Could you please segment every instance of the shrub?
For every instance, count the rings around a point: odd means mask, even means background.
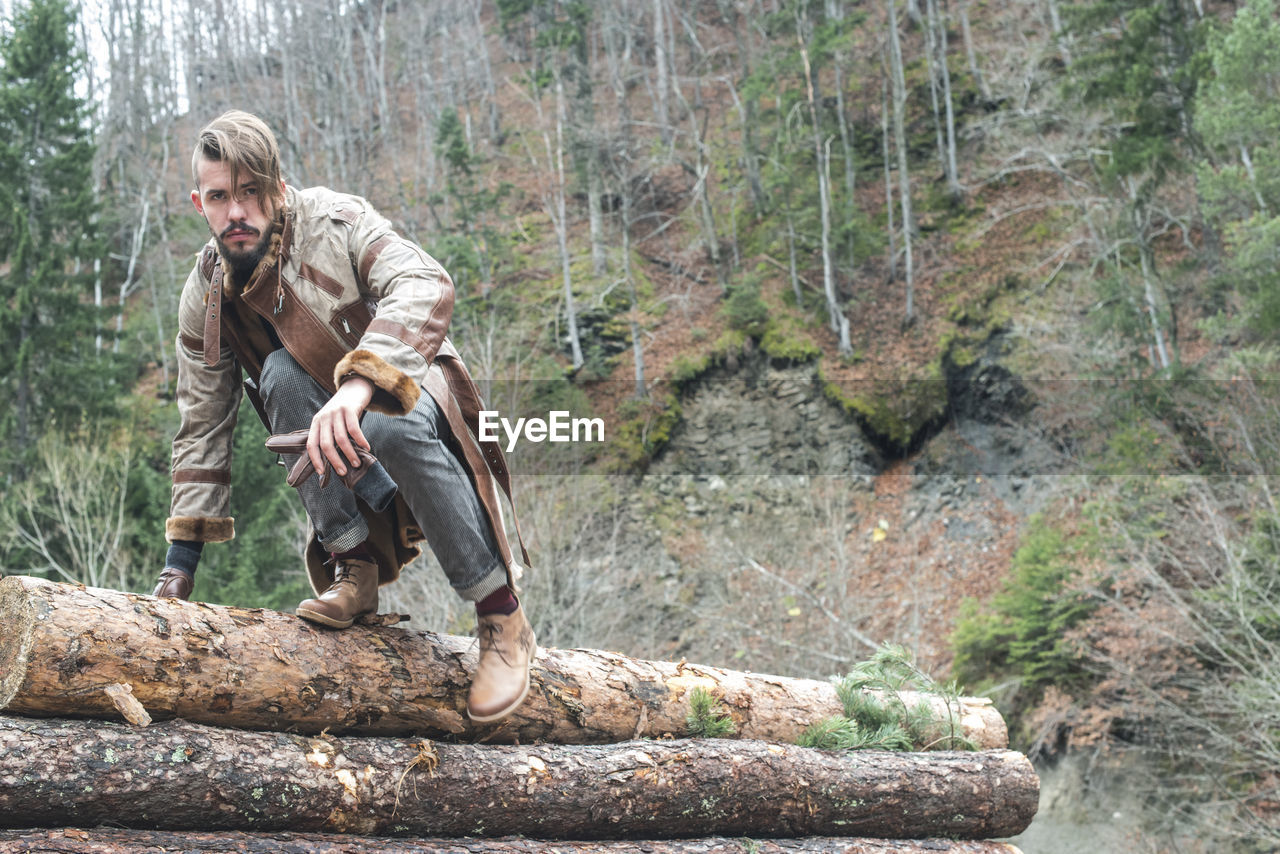
[[[959,680],[972,683],[1013,676],[1033,696],[1049,684],[1061,686],[1077,683],[1086,677],[1077,645],[1069,637],[1070,630],[1079,625],[1098,605],[1094,598],[1074,588],[1078,570],[1063,533],[1038,515],[1032,518],[1012,563],[1010,576],[992,602],[992,611],[982,612],[971,599],[964,604],[952,641],[955,650],[954,671]]]
[[[726,319],[732,328],[740,330],[752,337],[759,338],[764,334],[769,320],[769,310],[761,298],[758,285],[747,283],[731,286],[723,311]]]
[[[797,741],[803,746],[844,750],[874,749],[883,750],[976,749],[974,744],[962,735],[958,712],[959,689],[955,682],[943,686],[920,670],[904,647],[885,643],[869,661],[860,662],[844,677],[836,681],[836,690],[845,714],[826,719],[808,728]],[[941,697],[947,713],[940,713],[926,700],[909,707],[898,692],[905,690],[919,691]]]
[[[736,725],[719,698],[703,687],[699,686],[692,689],[689,696],[690,710],[686,718],[690,737],[711,738],[718,738],[730,736],[736,731]]]

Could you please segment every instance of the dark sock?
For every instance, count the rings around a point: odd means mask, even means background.
[[[517,609],[519,604],[510,588],[504,585],[493,593],[476,603],[477,615],[482,616],[493,614],[509,615]]]
[[[169,546],[165,561],[165,567],[178,570],[189,576],[194,577],[203,548],[204,542],[179,540],[173,540]]]

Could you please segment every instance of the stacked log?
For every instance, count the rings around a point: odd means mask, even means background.
[[[835,754],[793,745],[803,727],[840,711],[831,685],[581,650],[539,652],[529,699],[515,716],[494,727],[474,728],[462,713],[475,653],[473,641],[382,625],[332,632],[277,612],[212,606],[10,577],[0,581],[0,824],[26,831],[0,836],[0,850],[126,851],[212,831],[240,833],[245,850],[280,847],[281,839],[263,833],[344,833],[363,838],[414,837],[420,850],[472,850],[464,837],[486,837],[482,850],[542,850],[526,837],[554,841],[554,851],[610,851],[611,840],[641,840],[652,851],[729,851],[737,843],[716,837],[753,836],[754,850],[908,851],[995,851],[1012,849],[885,841],[940,837],[978,841],[1021,833],[1037,809],[1038,779],[1024,756],[1008,751],[1003,720],[985,701],[965,700],[959,714],[964,733],[987,749],[977,752]],[[736,721],[738,739],[685,739],[689,691],[696,686],[712,691]],[[108,824],[131,830],[84,830],[57,837],[57,848],[36,846],[52,832],[30,829]],[[299,836],[298,846],[329,844]]]
[[[465,715],[465,700],[478,649],[473,639],[397,628],[359,627],[339,633],[275,611],[217,606],[71,586],[13,575],[0,581],[0,709],[23,715],[119,716],[103,686],[124,683],[155,720],[180,717],[190,721],[252,729],[387,735],[407,734],[508,743],[542,741],[565,744],[608,743],[634,738],[663,738],[685,733],[689,691],[700,686],[712,692],[733,716],[739,738],[792,742],[811,724],[842,712],[834,688],[829,682],[758,675],[690,664],[638,660],[599,650],[540,650],[529,700],[499,727],[476,728]],[[987,700],[965,698],[957,714],[965,734],[981,748],[1006,748],[1009,738],[1002,718]],[[912,706],[920,696],[903,697]]]
[[[106,828],[0,832],[0,851],[39,854],[171,854],[175,851],[197,851],[207,854],[348,854],[355,851],[373,854],[633,854],[639,850],[647,854],[1019,854],[1014,846],[995,842],[950,840],[895,840],[828,838],[761,840],[713,838],[635,842],[598,841],[546,842],[521,838],[448,839],[388,839],[316,833],[175,832]]]

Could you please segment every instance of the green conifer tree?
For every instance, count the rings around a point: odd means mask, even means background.
[[[1187,172],[1202,150],[1193,122],[1199,86],[1207,68],[1203,48],[1207,26],[1191,0],[1089,0],[1066,8],[1069,29],[1080,49],[1065,72],[1068,89],[1105,118],[1103,146],[1089,157],[1103,193],[1111,198],[1101,254],[1096,260],[1105,264],[1109,274],[1098,281],[1099,327],[1127,341],[1130,360],[1116,363],[1121,371],[1132,371],[1145,365],[1165,375],[1182,369],[1179,353],[1179,322],[1194,286],[1159,266],[1156,243],[1166,217],[1161,195],[1173,177]]]
[[[1264,340],[1273,338],[1280,325],[1280,280],[1275,261],[1280,248],[1280,28],[1274,0],[1250,0],[1236,15],[1229,28],[1214,34],[1208,46],[1213,72],[1196,116],[1196,127],[1210,150],[1210,159],[1199,164],[1198,173],[1205,200],[1205,212],[1224,234],[1228,252],[1226,266],[1233,289],[1245,296],[1244,321]]]
[[[1193,128],[1193,113],[1198,87],[1207,70],[1203,47],[1206,28],[1189,0],[1092,0],[1067,7],[1068,26],[1083,47],[1067,73],[1068,87],[1082,94],[1085,102],[1100,108],[1112,118],[1113,136],[1110,141],[1110,155],[1097,165],[1106,178],[1116,181],[1135,176],[1144,184],[1143,193],[1149,193],[1172,173],[1183,172],[1200,147]]]
[[[11,403],[0,417],[6,442],[0,446],[0,470],[23,473],[23,459],[36,437],[55,422],[67,427],[108,410],[118,391],[115,361],[97,347],[96,338],[101,329],[101,314],[89,298],[95,259],[107,254],[95,224],[98,212],[91,171],[94,149],[86,103],[74,90],[85,59],[75,43],[76,10],[65,0],[33,0],[14,9],[9,27],[0,33],[0,323],[7,332],[0,339],[0,388]]]

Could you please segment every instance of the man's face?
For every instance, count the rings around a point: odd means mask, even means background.
[[[192,191],[191,198],[197,210],[205,219],[222,252],[238,270],[251,270],[264,255],[269,244],[274,211],[252,178],[241,175],[241,185],[237,188],[231,188],[230,169],[226,162],[201,159],[197,170],[198,188]]]

